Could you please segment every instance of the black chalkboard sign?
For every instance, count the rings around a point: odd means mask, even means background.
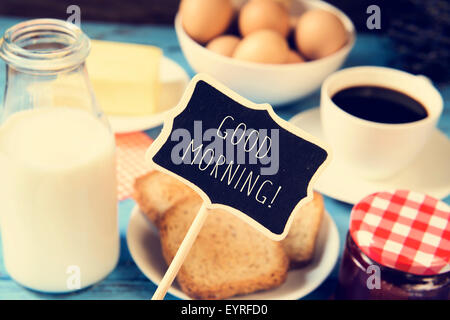
[[[271,238],[277,240],[283,239],[289,230],[291,213],[299,206],[312,199],[311,183],[329,159],[329,151],[313,137],[295,127],[277,116],[269,104],[257,105],[245,99],[206,75],[197,75],[191,82],[181,102],[168,117],[161,133],[151,146],[146,157],[154,167],[176,177],[200,193],[208,208],[224,208],[237,215]]]

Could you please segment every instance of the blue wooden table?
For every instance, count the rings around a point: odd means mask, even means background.
[[[149,299],[157,287],[145,277],[136,266],[131,257],[126,244],[126,232],[131,210],[135,204],[133,200],[126,200],[119,203],[119,214],[121,241],[121,251],[120,260],[116,268],[106,279],[90,288],[73,294],[65,295],[46,295],[27,290],[15,283],[7,274],[3,262],[2,253],[0,247],[0,299]],[[194,72],[189,66],[182,53],[177,40],[174,29],[170,26],[157,26],[149,25],[139,26],[119,24],[83,23],[82,28],[91,38],[154,45],[163,49],[164,55],[176,61],[192,76]],[[389,66],[393,51],[389,39],[369,34],[365,35],[359,35],[353,50],[350,54],[344,67],[363,65],[370,65]],[[342,252],[344,238],[348,229],[348,222],[351,205],[325,197],[325,205],[336,223],[340,234],[340,247]],[[277,109],[277,113],[283,118],[288,119],[299,112],[319,105],[319,92],[315,93],[306,98],[281,109]],[[329,277],[320,287],[305,298],[307,299],[328,299],[334,291],[337,281],[338,263]],[[438,87],[445,101],[444,113],[438,125],[441,130],[450,136],[450,85]],[[3,34],[6,29],[23,19],[0,17],[0,34]],[[0,88],[4,88],[4,64],[0,62]],[[156,137],[161,128],[156,128],[147,132],[151,137]],[[446,197],[445,201],[450,204],[450,197]],[[166,299],[175,299],[169,294]],[[4,91],[0,90],[0,100]]]

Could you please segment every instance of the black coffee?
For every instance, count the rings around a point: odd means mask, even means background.
[[[387,88],[375,86],[357,86],[344,89],[338,92],[332,97],[332,101],[343,110],[355,116],[365,120],[382,123],[395,124],[407,123],[417,121],[426,118],[428,114],[424,106],[413,98],[401,92]]]

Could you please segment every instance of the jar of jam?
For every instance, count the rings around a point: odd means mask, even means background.
[[[0,56],[6,63],[6,82],[3,107],[0,107],[0,227],[2,254],[6,270],[13,279],[25,287],[38,291],[50,293],[68,293],[87,287],[103,279],[114,269],[119,257],[120,245],[117,210],[117,196],[115,140],[107,119],[97,104],[88,75],[85,64],[90,48],[90,40],[79,27],[66,21],[53,19],[34,19],[19,23],[6,30],[0,42]]]
[[[336,293],[336,299],[440,299],[449,300],[450,293],[450,207],[444,203],[424,194],[403,190],[398,190],[394,192],[379,192],[368,196],[355,205],[351,212],[350,225],[339,273],[339,281]]]

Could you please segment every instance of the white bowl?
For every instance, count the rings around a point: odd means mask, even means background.
[[[300,14],[303,10],[316,9],[322,9],[332,12],[341,20],[349,34],[349,39],[346,45],[331,55],[321,59],[304,63],[286,64],[264,64],[242,61],[223,56],[207,49],[189,37],[182,27],[181,18],[178,13],[175,19],[175,28],[180,45],[187,60],[193,69],[199,73],[207,73],[246,98],[258,103],[269,103],[273,106],[279,106],[301,98],[315,91],[322,83],[327,76],[337,70],[343,63],[355,43],[355,30],[352,22],[344,13],[327,3],[316,0],[294,1],[291,11],[291,15]]]

